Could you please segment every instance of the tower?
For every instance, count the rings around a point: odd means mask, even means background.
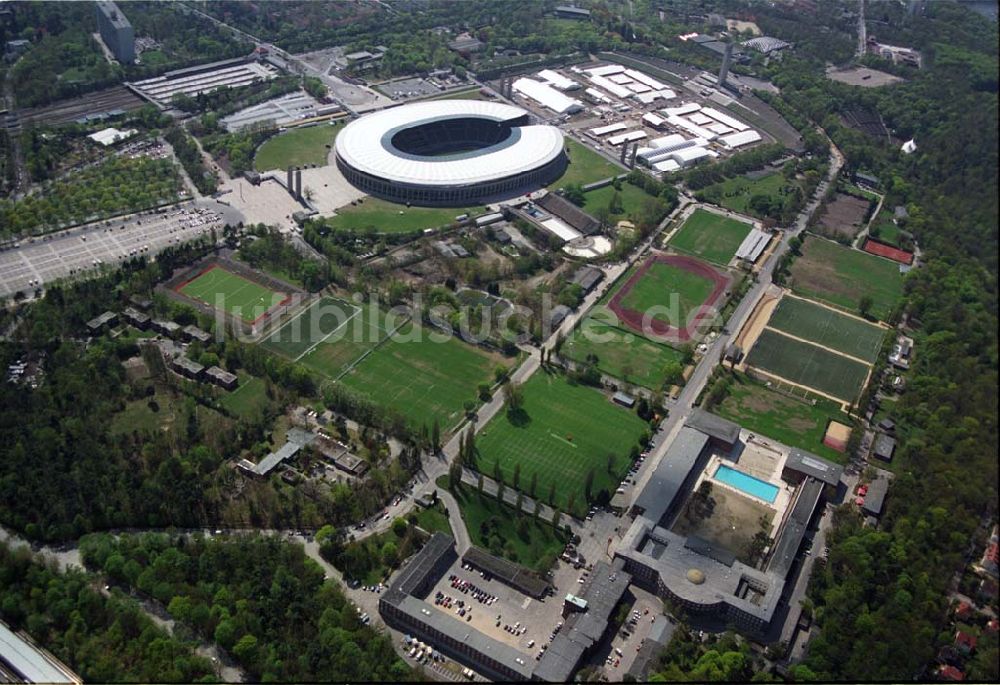
[[[731,42],[727,42],[726,45],[722,63],[718,76],[718,87],[725,87],[732,55],[733,46]]]

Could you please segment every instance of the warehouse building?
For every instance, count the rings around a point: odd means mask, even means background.
[[[54,685],[79,685],[83,683],[83,679],[45,649],[40,646],[24,631],[15,632],[4,622],[0,620],[0,683],[42,683]]]
[[[514,81],[512,85],[513,90],[534,101],[539,105],[551,110],[557,114],[572,114],[580,111],[584,108],[581,102],[567,96],[547,83],[543,83],[526,77],[522,77]]]

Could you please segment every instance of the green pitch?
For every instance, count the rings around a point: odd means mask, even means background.
[[[663,386],[666,368],[672,364],[681,365],[683,357],[681,352],[669,346],[657,343],[625,330],[588,318],[572,334],[565,342],[560,351],[560,355],[579,363],[586,362],[589,355],[597,356],[597,368],[604,373],[653,390],[659,390]]]
[[[701,209],[696,209],[672,238],[669,244],[673,248],[724,266],[732,259],[740,245],[753,228],[750,224]]]
[[[765,328],[752,348],[747,359],[747,364],[772,373],[791,382],[807,386],[847,402],[853,402],[861,391],[869,370],[868,366],[839,355],[812,344],[799,341]]]
[[[332,145],[336,136],[343,127],[339,124],[320,123],[314,126],[293,129],[273,137],[260,146],[254,158],[254,166],[258,171],[283,170],[290,166],[318,165],[323,166],[327,164],[329,149],[326,145]]]
[[[338,332],[356,316],[361,313],[359,306],[333,298],[322,298],[311,304],[301,313],[261,340],[261,344],[267,349],[295,361],[320,342]]]
[[[477,388],[480,383],[491,383],[496,365],[510,365],[507,360],[451,337],[441,343],[430,339],[431,329],[424,327],[419,339],[407,340],[415,330],[408,324],[341,378],[340,382],[356,393],[369,396],[372,401],[391,408],[406,416],[414,426],[425,425],[429,428],[436,419],[443,430],[449,429],[461,418],[466,400],[478,403]]]
[[[562,177],[547,187],[553,190],[573,184],[585,185],[626,173],[628,169],[624,169],[585,145],[567,137],[564,140],[569,160],[569,165]]]
[[[839,313],[829,308],[793,297],[783,297],[767,324],[770,327],[873,363],[877,358],[885,333],[883,329],[859,319]]]
[[[902,297],[903,287],[903,277],[897,263],[815,237],[808,237],[802,248],[802,254],[793,261],[790,270],[790,284],[793,290],[806,296],[842,307],[853,312],[858,311],[861,298],[866,295],[872,298],[871,314],[884,320]]]
[[[464,214],[476,215],[484,211],[479,207],[453,208],[409,207],[368,196],[355,205],[349,205],[336,209],[336,215],[325,220],[326,225],[334,229],[358,231],[370,231],[374,233],[392,233],[403,234],[438,228],[452,224],[457,216]]]
[[[254,321],[287,297],[284,293],[277,293],[217,265],[212,267],[179,288],[179,292],[187,296],[205,303],[213,307],[217,306],[217,297],[222,296],[221,304],[225,312],[250,323]]]
[[[564,376],[538,371],[523,386],[524,411],[513,415],[505,411],[492,419],[477,437],[477,466],[485,475],[493,476],[494,464],[498,462],[504,482],[512,486],[515,466],[520,464],[520,489],[528,492],[533,473],[537,475],[536,495],[547,503],[550,486],[554,484],[556,492],[555,506],[566,512],[570,495],[575,497],[574,513],[578,516],[586,512],[585,483],[589,470],[594,472],[592,495],[605,488],[612,496],[629,466],[629,453],[649,427],[635,413],[612,403],[608,397],[591,387],[570,384]],[[609,472],[609,455],[614,455]]]
[[[364,303],[352,314],[347,314],[337,327],[338,316],[334,314],[318,328],[320,332],[319,341],[313,341],[311,349],[307,347],[305,352],[299,352],[299,360],[307,367],[330,379],[336,379],[343,371],[386,338],[392,330],[403,323],[403,318],[388,315],[373,304]],[[328,330],[329,336],[321,337],[323,330]],[[336,306],[346,308],[346,303]]]
[[[635,284],[620,302],[622,307],[642,312],[648,311],[655,307],[666,307],[672,311],[656,313],[654,318],[682,328],[687,325],[691,311],[701,306],[712,292],[714,284],[711,280],[683,269],[660,262],[655,262]],[[674,311],[675,295],[677,306]]]

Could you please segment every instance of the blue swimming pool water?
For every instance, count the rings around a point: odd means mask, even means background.
[[[761,499],[769,503],[773,503],[779,491],[777,486],[758,479],[724,465],[720,465],[713,476],[718,480],[754,497]]]

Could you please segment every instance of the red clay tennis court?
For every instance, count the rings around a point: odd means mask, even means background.
[[[900,263],[908,265],[912,263],[913,259],[913,254],[871,239],[867,239],[864,245],[863,250],[871,254],[887,258]]]

